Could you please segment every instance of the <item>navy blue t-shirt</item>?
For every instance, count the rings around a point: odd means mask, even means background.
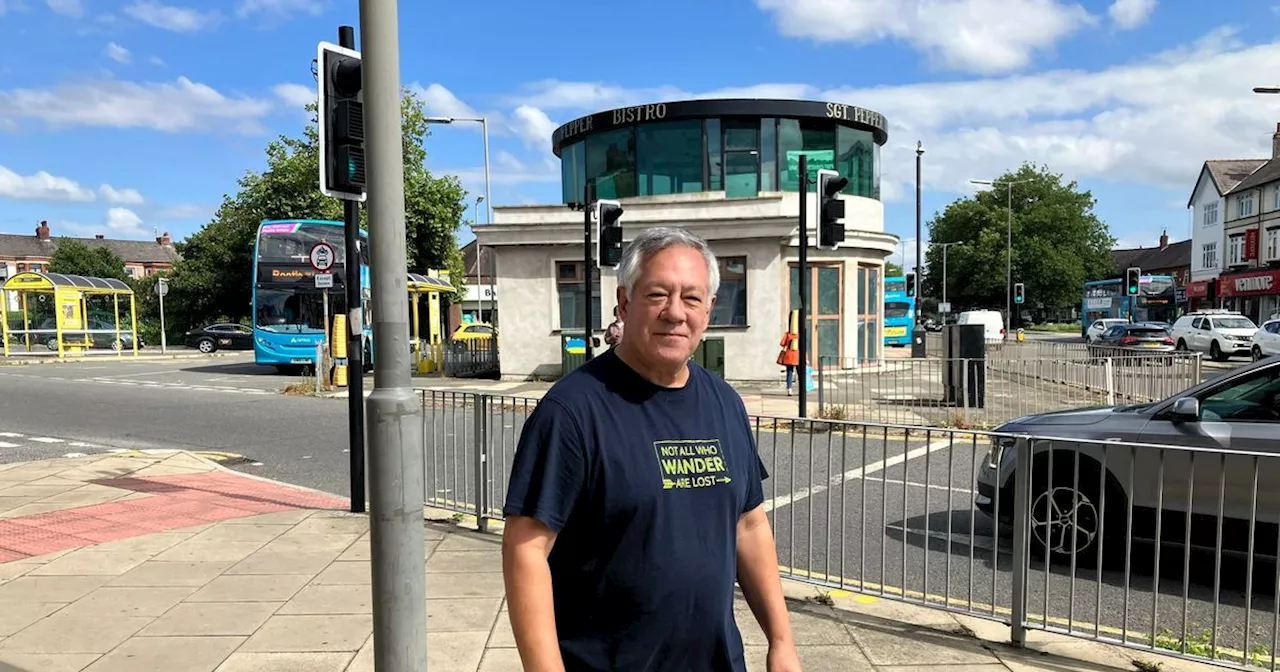
[[[756,449],[741,396],[720,379],[692,362],[686,386],[665,389],[642,378],[610,350],[563,378],[544,397],[524,425],[514,459],[504,514],[534,517],[558,534],[549,558],[560,647],[567,671],[653,672],[745,672],[743,643],[733,616],[737,526],[740,516],[763,503],[762,479],[768,477]]]

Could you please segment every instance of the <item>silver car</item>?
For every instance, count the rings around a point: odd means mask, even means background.
[[[1033,442],[1031,509],[1031,543],[1037,552],[1085,562],[1098,559],[1099,534],[1104,555],[1125,552],[1125,530],[1132,529],[1132,541],[1154,541],[1159,511],[1163,539],[1173,538],[1179,545],[1189,533],[1192,548],[1213,549],[1217,544],[1220,509],[1223,547],[1228,551],[1248,549],[1250,519],[1269,525],[1272,531],[1257,538],[1256,554],[1276,555],[1275,518],[1280,509],[1280,357],[1271,357],[1226,373],[1165,400],[1149,404],[1068,410],[1021,417],[997,428],[992,447],[977,476],[976,508],[1008,525],[1013,519],[1014,475],[1017,465],[1014,434],[1053,439]],[[1229,454],[1222,450],[1269,452],[1276,457]],[[1132,443],[1182,447],[1186,450],[1136,446]]]

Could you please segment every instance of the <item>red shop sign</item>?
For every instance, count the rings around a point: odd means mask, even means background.
[[[1209,292],[1209,281],[1198,281],[1187,284],[1185,290],[1187,298],[1204,298],[1208,296]]]
[[[1255,228],[1249,229],[1245,232],[1244,249],[1244,261],[1254,260],[1258,258],[1259,244],[1259,230]]]
[[[1253,296],[1275,294],[1280,294],[1280,271],[1266,271],[1231,275],[1225,275],[1219,278],[1219,295],[1223,297],[1244,296]]]

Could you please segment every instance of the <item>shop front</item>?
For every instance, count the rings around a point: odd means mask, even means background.
[[[1215,307],[1216,298],[1214,288],[1216,280],[1211,279],[1188,283],[1185,287],[1185,293],[1188,311],[1211,309]]]
[[[1222,275],[1218,280],[1218,292],[1223,301],[1223,308],[1235,311],[1247,316],[1257,324],[1274,317],[1280,317],[1280,270],[1267,270]]]

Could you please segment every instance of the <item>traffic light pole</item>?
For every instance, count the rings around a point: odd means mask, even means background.
[[[595,200],[594,183],[589,181],[584,186],[584,303],[585,360],[589,361],[593,359],[593,334],[592,287],[595,277],[592,226],[592,213]]]
[[[363,381],[363,303],[359,247],[359,201],[344,200],[344,279],[348,318],[348,387],[350,512],[363,514],[366,509],[365,480],[365,449]],[[354,28],[350,26],[339,26],[339,46],[355,50]]]
[[[923,268],[922,249],[922,193],[921,170],[922,156],[924,152],[922,143],[918,141],[916,151],[916,229],[915,252],[914,292],[916,306],[911,336],[911,357],[916,358],[923,358],[927,356],[927,333],[923,323],[920,319],[920,307],[923,298],[920,291]]]
[[[398,11],[397,0],[359,0],[368,185],[367,198],[374,314],[375,384],[366,405],[370,427],[368,459],[370,504],[374,669],[401,672],[427,671],[424,499],[422,404],[411,383],[408,303],[405,299],[407,270],[401,118]]]
[[[807,155],[802,153],[799,157],[799,240],[798,265],[800,304],[799,308],[798,361],[797,373],[798,381],[798,417],[807,418],[807,396],[809,331],[808,326],[808,247],[809,243],[807,221],[808,170]]]

